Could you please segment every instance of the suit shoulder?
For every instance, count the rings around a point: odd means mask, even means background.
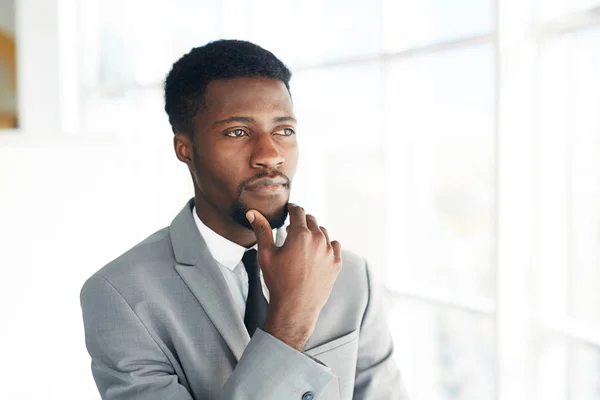
[[[344,265],[351,265],[356,267],[363,268],[366,266],[366,259],[363,257],[351,251],[344,249],[342,249],[342,258]]]
[[[116,285],[123,281],[127,281],[137,276],[144,275],[148,275],[149,270],[164,269],[165,264],[172,264],[174,261],[173,251],[169,234],[169,228],[163,228],[148,237],[97,271],[92,277],[100,277],[114,285]]]
[[[366,282],[367,272],[367,262],[365,258],[357,254],[347,250],[342,249],[342,270],[344,273],[353,275],[355,279],[362,280]]]
[[[355,253],[346,250],[342,250],[342,267],[334,287],[342,293],[344,298],[355,296],[366,299],[365,295],[369,292],[369,282],[367,270],[368,266],[365,258]]]

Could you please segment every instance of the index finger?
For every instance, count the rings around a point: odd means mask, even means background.
[[[272,229],[268,221],[261,213],[256,210],[250,210],[245,214],[248,220],[252,227],[257,240],[259,251],[264,248],[271,248],[275,245],[273,237]]]

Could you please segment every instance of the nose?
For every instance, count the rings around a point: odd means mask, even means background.
[[[253,145],[253,149],[250,162],[253,168],[260,168],[273,169],[282,165],[285,160],[278,145],[274,140],[271,134],[260,134],[255,136]]]

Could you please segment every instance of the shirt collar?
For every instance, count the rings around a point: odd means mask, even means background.
[[[231,241],[220,235],[207,226],[201,221],[196,212],[196,208],[195,205],[192,211],[194,219],[200,233],[206,244],[209,251],[214,259],[223,266],[233,271],[241,261],[244,254],[248,249]],[[258,245],[254,245],[252,248],[256,249]]]

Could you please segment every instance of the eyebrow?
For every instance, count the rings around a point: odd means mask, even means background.
[[[250,123],[255,122],[255,119],[250,117],[237,116],[233,116],[222,120],[217,121],[213,124],[216,126],[233,122]],[[296,119],[290,116],[284,116],[282,117],[277,117],[272,120],[276,123],[287,122],[296,122]]]

